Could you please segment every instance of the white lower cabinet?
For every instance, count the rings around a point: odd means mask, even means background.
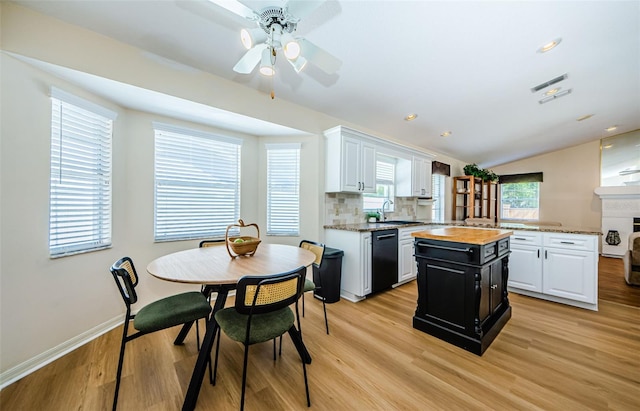
[[[542,233],[519,231],[514,231],[511,241],[511,254],[509,258],[509,275],[508,285],[510,291],[588,309],[597,310],[597,271],[598,263],[597,236],[591,235],[556,233]]]
[[[428,228],[427,226],[413,226],[405,228],[398,229],[398,283],[404,283],[412,280],[417,277],[417,263],[414,254],[414,237],[411,236],[411,233],[424,230]]]
[[[362,300],[367,295],[371,293],[371,268],[372,254],[371,232],[364,232],[330,229],[325,230],[325,244],[333,248],[341,249],[344,253],[342,264],[341,281],[341,288],[340,293],[342,298],[355,302]]]

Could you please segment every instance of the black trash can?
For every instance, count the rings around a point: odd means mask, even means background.
[[[325,247],[325,249],[320,268],[313,267],[313,281],[319,288],[314,291],[314,295],[324,299],[326,303],[334,303],[340,301],[341,274],[343,251],[335,248]]]

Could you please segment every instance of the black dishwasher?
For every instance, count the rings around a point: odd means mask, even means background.
[[[397,229],[374,231],[372,234],[372,293],[374,293],[389,288],[398,282],[398,238]]]

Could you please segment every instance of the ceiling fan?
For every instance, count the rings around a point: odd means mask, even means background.
[[[241,40],[244,47],[248,50],[232,69],[236,72],[242,74],[250,74],[260,62],[260,73],[267,76],[273,76],[275,72],[275,66],[276,56],[281,53],[292,66],[297,73],[303,70],[307,63],[311,63],[328,74],[334,74],[340,67],[342,63],[339,59],[307,40],[295,35],[298,23],[321,5],[325,0],[287,0],[280,6],[269,6],[257,11],[253,10],[236,0],[208,0],[211,2],[254,23],[255,27],[241,29]]]

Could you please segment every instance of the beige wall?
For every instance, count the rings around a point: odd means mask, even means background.
[[[600,140],[510,163],[493,167],[492,170],[498,174],[511,174],[537,172],[543,172],[543,182],[540,186],[540,221],[560,221],[564,226],[588,228],[599,228],[601,224],[601,203],[599,197],[594,194],[594,189],[600,185]]]
[[[57,78],[36,69],[4,53],[0,53],[0,199],[0,327],[0,384],[15,373],[48,361],[61,351],[96,335],[121,321],[124,308],[108,271],[113,261],[127,254],[133,258],[141,275],[141,304],[189,288],[160,281],[146,274],[145,267],[154,257],[196,246],[198,241],[153,243],[153,136],[150,121],[159,121],[216,132],[215,128],[186,123],[120,107]],[[298,129],[314,135],[302,139],[301,238],[322,239],[324,188],[324,142],[322,131],[340,124],[368,132],[365,126],[345,122],[278,99],[272,101],[260,92],[202,72],[181,70],[161,64],[147,57],[142,51],[84,29],[64,23],[8,2],[0,2],[0,36],[2,50],[159,92]],[[49,89],[53,85],[115,111],[119,114],[114,125],[113,160],[113,247],[106,250],[50,260],[48,250],[48,220],[50,109]],[[235,135],[243,139],[241,213],[243,220],[265,226],[264,143],[292,141],[292,137],[267,139],[253,136]],[[265,238],[265,241],[298,244],[299,238]]]

